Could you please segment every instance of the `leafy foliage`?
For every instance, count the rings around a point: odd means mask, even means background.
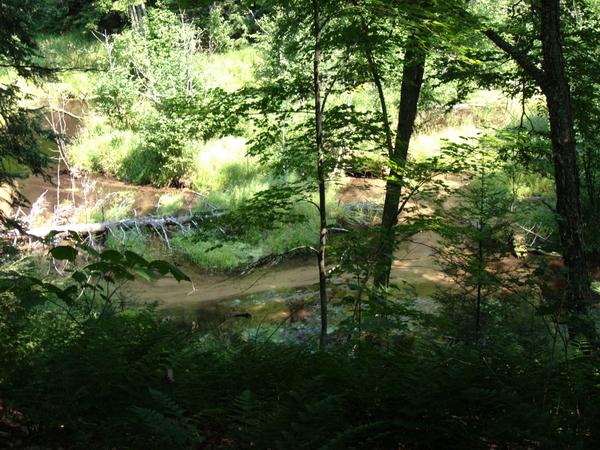
[[[199,33],[194,24],[165,9],[151,8],[142,24],[125,31],[113,37],[105,37],[109,68],[97,88],[99,109],[110,117],[114,125],[121,127],[134,127],[140,131],[140,145],[121,166],[131,168],[128,179],[140,184],[152,183],[159,186],[180,185],[190,162],[185,150],[193,140],[206,140],[235,129],[238,120],[234,114],[230,114],[235,108],[232,97],[220,89],[205,89],[200,85],[194,59],[200,47]],[[142,110],[141,114],[134,114],[134,105]]]
[[[37,137],[40,133],[40,128],[32,116],[20,103],[23,96],[13,75],[0,81],[0,184],[13,186],[13,179],[27,175],[30,171],[39,175],[48,161],[40,151],[37,144]],[[0,13],[2,20],[0,35],[0,67],[4,71],[28,78],[45,73],[43,69],[33,64],[32,59],[36,55],[37,47],[33,37],[32,25],[27,12],[31,6],[31,1],[11,1],[0,4]],[[1,202],[23,203],[24,199],[18,193],[10,194],[8,199],[4,198]],[[5,224],[8,219],[4,207],[0,213],[0,221]]]
[[[441,237],[437,254],[445,273],[453,280],[454,286],[450,291],[445,289],[438,294],[439,299],[449,310],[447,316],[461,327],[466,317],[470,316],[469,311],[474,311],[474,339],[478,341],[481,330],[481,318],[487,299],[500,295],[501,299],[508,296],[500,294],[501,290],[509,290],[514,281],[500,269],[502,257],[508,254],[511,249],[510,206],[510,197],[504,187],[498,181],[497,176],[498,162],[483,138],[476,146],[467,144],[453,147],[459,153],[453,156],[460,159],[465,166],[464,175],[468,184],[455,193],[451,201],[455,204],[441,212],[442,219],[437,229]]]
[[[142,235],[124,231],[124,243],[111,236],[102,251],[73,236],[73,245],[61,244],[50,249],[51,264],[40,269],[31,258],[4,260],[0,282],[0,447],[165,449],[169,448],[346,449],[597,448],[600,444],[598,342],[570,338],[557,314],[559,302],[544,295],[553,287],[544,283],[544,257],[519,260],[511,254],[517,230],[533,234],[546,251],[556,250],[556,219],[545,203],[554,199],[546,110],[535,97],[538,89],[484,39],[480,29],[493,26],[536,61],[540,55],[538,1],[448,1],[316,0],[323,17],[320,83],[323,89],[323,150],[314,140],[314,26],[310,1],[166,0],[148,3],[148,15],[125,28],[129,7],[140,2],[64,0],[35,3],[41,28],[61,30],[77,27],[118,29],[120,33],[104,36],[108,71],[99,75],[93,105],[112,141],[109,146],[95,139],[89,165],[140,183],[180,186],[190,183],[213,191],[201,205],[217,212],[196,232],[178,231],[169,243],[206,268],[238,267],[241,262],[255,263],[267,254],[317,246],[319,230],[331,233],[332,282],[327,287],[333,319],[329,325],[329,347],[318,350],[313,339],[301,340],[294,332],[313,331],[315,307],[311,291],[301,319],[295,310],[254,330],[236,321],[236,313],[207,326],[205,314],[194,310],[191,324],[152,306],[134,304],[127,283],[150,282],[167,274],[177,281],[191,281],[179,268],[165,261],[151,261],[136,251],[145,246]],[[516,126],[475,142],[462,139],[402,160],[389,158],[390,124],[406,118],[385,118],[380,95],[398,103],[400,68],[408,63],[405,50],[412,45],[427,51],[427,88],[419,106],[427,108],[417,127],[480,87],[501,89],[517,98]],[[385,289],[373,286],[374,249],[381,241],[372,223],[348,219],[336,230],[335,199],[315,199],[316,184],[333,183],[345,173],[365,173],[368,166],[370,174],[401,187],[396,245],[422,231],[435,231],[440,265],[446,276],[431,281],[439,288],[434,299],[420,298],[407,282]],[[574,99],[588,234],[593,239],[598,213],[598,183],[597,1],[561,2],[566,13],[564,43]],[[37,139],[20,105],[16,84],[0,86],[2,164],[1,181],[10,181],[21,166],[41,167],[29,152]],[[241,89],[217,89],[198,73],[199,64],[220,64],[216,53],[251,41],[261,53],[256,76]],[[35,51],[25,9],[30,2],[2,2],[6,17],[24,16],[22,22],[8,20],[0,35],[0,58],[10,72],[29,77],[37,71],[30,63]],[[207,140],[239,131],[234,158],[223,156],[225,145],[216,139],[209,143],[216,163],[208,162]],[[161,214],[181,206],[176,196],[165,201]],[[271,338],[283,327],[289,327],[278,344]],[[380,69],[379,92],[375,88],[373,65]],[[251,185],[243,192],[234,191],[243,181]],[[106,212],[120,218],[118,204]],[[276,303],[293,300],[278,292]],[[84,153],[85,139],[73,151]],[[325,202],[330,214],[320,221]],[[242,157],[247,142],[251,158]],[[468,114],[479,106],[465,105]]]

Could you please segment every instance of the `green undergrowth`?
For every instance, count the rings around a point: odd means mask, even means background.
[[[242,268],[264,257],[282,255],[292,250],[305,251],[318,244],[319,216],[314,204],[302,201],[294,208],[293,213],[304,216],[307,220],[290,223],[282,223],[267,231],[257,229],[247,230],[244,236],[232,240],[223,238],[218,230],[199,238],[193,232],[175,231],[169,240],[170,250],[167,244],[156,239],[151,239],[145,234],[130,230],[111,234],[107,241],[107,247],[119,250],[131,250],[137,253],[156,256],[161,253],[175,260],[182,257],[202,269],[220,271],[230,271]],[[350,212],[336,201],[336,191],[330,190],[327,196],[330,224],[336,224],[345,220]],[[160,205],[158,211],[162,211]]]
[[[133,181],[134,175],[139,169],[128,164],[129,158],[139,145],[139,136],[135,131],[124,129],[117,129],[109,125],[107,121],[101,117],[95,116],[87,116],[84,128],[68,148],[69,159],[74,166],[93,173],[102,173],[114,176],[125,181]]]
[[[132,216],[135,203],[135,194],[130,191],[123,191],[121,192],[115,192],[107,195],[97,202],[88,214],[88,220],[91,222],[103,222],[124,220]]]
[[[162,318],[151,309],[128,310],[77,325],[55,309],[30,310],[9,328],[8,363],[0,372],[4,401],[24,416],[19,419],[35,425],[18,439],[30,447],[41,443],[49,448],[209,449],[232,448],[322,448],[337,449],[410,448],[421,449],[530,448],[534,445],[542,449],[595,448],[599,441],[596,357],[572,352],[567,359],[551,355],[550,342],[500,339],[496,334],[479,347],[460,342],[451,345],[441,336],[422,330],[386,340],[375,337],[333,345],[326,351],[314,351],[314,344],[275,343],[259,331],[227,336],[209,335]]]
[[[177,233],[172,242],[173,246],[192,262],[200,267],[207,269],[226,270],[232,270],[252,263],[264,257],[281,255],[293,250],[305,250],[318,244],[319,228],[319,216],[314,204],[302,201],[296,204],[291,212],[306,219],[301,221],[276,224],[271,230],[248,229],[243,236],[238,237],[234,240],[226,239],[219,235],[219,231],[214,231],[214,239],[207,239],[204,235],[200,240],[192,234]],[[338,204],[336,199],[337,195],[334,190],[330,190],[327,195],[327,202],[329,213],[329,222],[333,224],[340,223],[348,212]]]
[[[142,256],[147,259],[155,259],[160,257],[164,257],[162,249],[162,245],[149,235],[132,230],[125,230],[121,232],[116,231],[109,234],[106,240],[105,245],[108,249],[112,249],[123,252],[126,251],[131,251]]]
[[[31,85],[27,88],[35,97],[55,99],[59,93],[71,98],[88,99],[94,97],[95,89],[99,79],[101,71],[104,67],[105,51],[101,43],[89,32],[77,31],[73,31],[60,34],[47,34],[39,36],[37,40],[39,47],[39,54],[44,56],[39,58],[39,65],[60,69],[53,76],[47,79],[41,84]]]
[[[184,204],[184,198],[182,194],[176,193],[168,193],[166,194],[162,194],[159,198],[156,210],[156,214],[160,216],[172,216],[178,213],[183,210]]]
[[[195,60],[195,64],[200,74],[200,83],[207,88],[221,88],[228,92],[232,92],[255,82],[254,66],[257,61],[257,54],[256,49],[251,46],[245,46],[240,48],[230,50],[226,52],[213,54],[199,54]]]
[[[216,203],[219,207],[233,206],[258,191],[268,187],[268,176],[265,170],[253,159],[246,156],[246,141],[243,137],[229,136],[218,139],[213,139],[205,142],[197,141],[190,141],[183,150],[186,172],[182,179],[191,189],[211,195],[207,201]],[[86,120],[86,126],[68,148],[69,158],[73,165],[83,170],[94,173],[103,173],[131,183],[140,183],[148,171],[153,169],[149,166],[151,162],[144,157],[144,142],[139,132],[133,130],[115,128],[106,120],[99,116],[89,116]]]

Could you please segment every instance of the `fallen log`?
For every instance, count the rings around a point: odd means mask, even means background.
[[[222,212],[215,211],[204,215],[189,215],[177,217],[161,217],[149,216],[126,219],[118,221],[112,221],[97,223],[87,223],[77,224],[55,225],[32,228],[25,230],[26,234],[34,237],[45,238],[52,234],[61,234],[73,232],[80,234],[102,234],[114,228],[154,228],[154,229],[172,226],[181,226],[198,222],[210,217],[216,217],[222,215]]]

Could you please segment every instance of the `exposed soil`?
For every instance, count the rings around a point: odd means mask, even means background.
[[[366,178],[350,178],[349,183],[341,191],[339,201],[343,203],[382,202],[384,198],[386,181],[382,179]]]

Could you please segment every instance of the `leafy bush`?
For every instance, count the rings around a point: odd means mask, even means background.
[[[363,324],[365,332],[352,339],[343,338],[343,328],[326,351],[315,351],[314,344],[272,343],[263,332],[232,334],[225,339],[173,322],[152,308],[129,307],[120,301],[118,286],[136,275],[149,279],[169,272],[181,281],[188,278],[176,268],[162,261],[149,262],[134,253],[109,250],[99,253],[79,241],[75,247],[59,246],[50,251],[68,276],[59,283],[21,274],[25,267],[3,272],[0,281],[0,328],[7,338],[0,341],[0,390],[4,407],[16,412],[20,425],[0,434],[0,445],[10,448],[16,444],[45,447],[158,449],[171,448],[300,448],[363,449],[404,447],[418,449],[453,448],[595,448],[600,442],[600,411],[596,399],[599,378],[597,357],[580,341],[557,351],[556,336],[539,320],[527,322],[528,332],[490,326],[487,339],[473,345],[461,340],[448,341],[447,334],[428,325],[444,317],[415,321],[403,305],[386,296],[371,299]],[[501,302],[485,306],[496,309],[496,314],[512,314]]]
[[[108,117],[112,125],[118,128],[128,128],[132,126],[134,121],[133,114],[134,103],[137,99],[135,83],[125,67],[118,66],[113,68],[108,72],[102,74],[96,87],[96,94],[95,105],[97,109]]]
[[[200,83],[197,67],[194,62],[199,45],[198,32],[193,24],[164,9],[152,8],[141,26],[136,26],[114,37],[106,43],[109,70],[97,86],[97,107],[103,114],[107,114],[113,124],[120,128],[131,127],[139,131],[140,140],[136,149],[120,162],[119,169],[126,174],[128,179],[141,184],[149,183],[160,186],[180,185],[189,171],[190,156],[186,150],[196,141],[208,139],[218,134],[233,131],[238,120],[232,98],[220,89],[205,89]]]

